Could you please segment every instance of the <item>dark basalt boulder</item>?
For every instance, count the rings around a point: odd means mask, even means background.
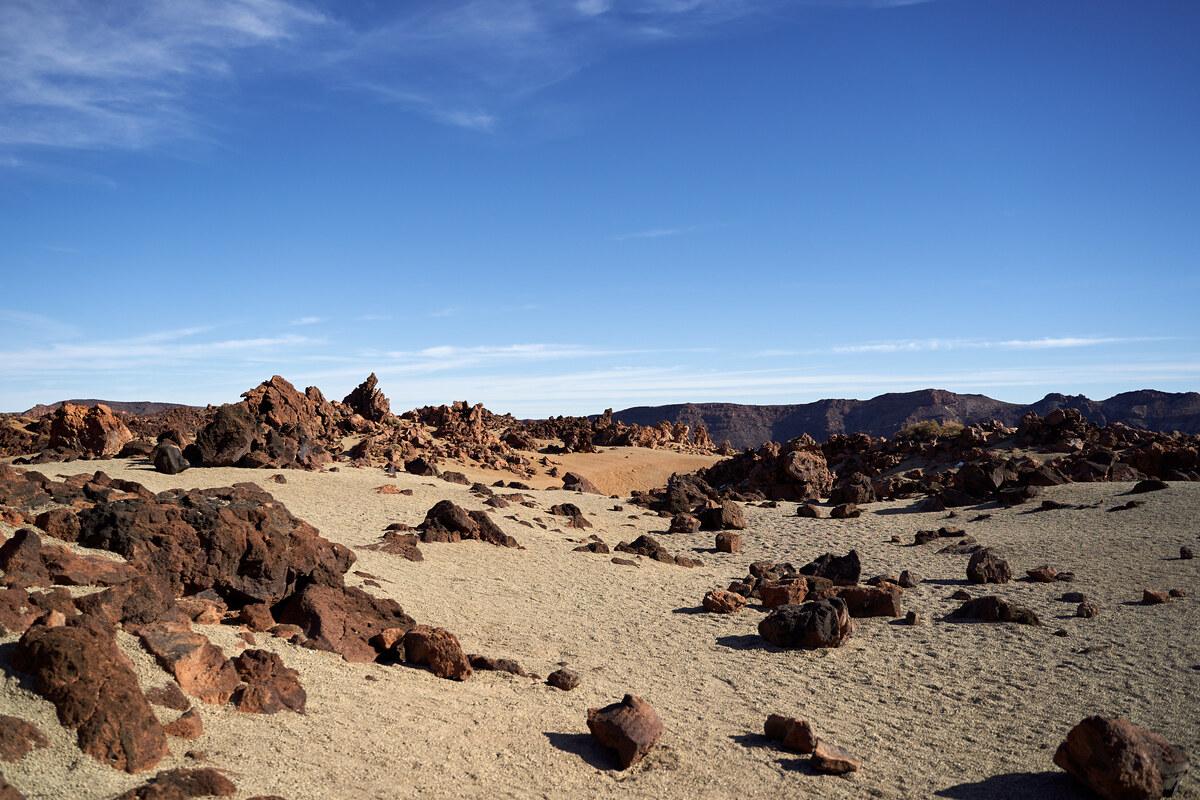
[[[839,598],[832,598],[796,605],[783,605],[773,611],[759,623],[758,629],[761,636],[773,645],[785,648],[818,648],[839,646],[854,632],[854,625],[845,602]]]

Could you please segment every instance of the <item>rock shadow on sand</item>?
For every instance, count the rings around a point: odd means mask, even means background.
[[[937,791],[934,796],[954,800],[1011,800],[1015,798],[1037,798],[1041,800],[1083,800],[1094,797],[1076,780],[1063,771],[1047,771],[1038,773],[1009,773],[993,776],[977,782],[966,782]]]
[[[562,751],[579,757],[592,767],[598,770],[610,770],[619,769],[620,765],[612,751],[607,750],[596,743],[589,733],[573,733],[543,732],[552,746]]]
[[[758,634],[744,634],[742,635],[730,635],[717,637],[716,643],[721,646],[740,651],[762,650],[780,653],[781,649],[769,643]]]

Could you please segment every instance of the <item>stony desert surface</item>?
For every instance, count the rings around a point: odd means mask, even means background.
[[[419,524],[432,504],[446,498],[471,511],[486,508],[468,486],[370,467],[321,472],[205,468],[164,476],[141,458],[47,464],[38,468],[51,477],[101,469],[111,477],[136,480],[155,492],[174,487],[218,487],[251,480],[358,558],[346,582],[396,600],[417,622],[453,630],[466,652],[513,659],[542,678],[563,664],[581,676],[579,687],[567,693],[533,678],[482,670],[460,683],[412,666],[354,663],[259,632],[254,646],[276,652],[298,675],[308,697],[306,713],[242,714],[229,705],[197,705],[205,731],[196,741],[170,740],[170,753],[155,770],[210,765],[226,772],[241,798],[568,797],[1086,798],[1094,796],[1050,760],[1069,729],[1088,715],[1122,716],[1194,754],[1200,751],[1200,561],[1179,559],[1180,547],[1200,545],[1200,483],[1171,482],[1168,489],[1139,495],[1145,505],[1117,513],[1107,510],[1128,500],[1129,483],[1085,483],[1048,487],[1042,497],[1070,507],[1038,512],[1036,503],[1008,508],[993,504],[918,514],[911,499],[871,503],[859,519],[801,519],[795,503],[746,504],[741,553],[715,553],[712,533],[666,534],[669,519],[606,496],[542,489],[521,492],[531,503],[487,512],[521,550],[472,541],[420,544],[422,563],[367,549],[390,523]],[[912,570],[920,582],[903,594],[903,607],[924,617],[916,627],[888,617],[858,619],[855,634],[838,649],[786,650],[769,645],[757,634],[764,613],[756,601],[733,615],[708,614],[700,606],[705,593],[746,575],[749,563],[764,560],[802,565],[825,553],[844,554],[852,548],[861,554],[864,576]],[[81,752],[27,676],[6,667],[0,687],[0,712],[32,721],[51,740],[2,772],[28,798],[109,798],[146,780],[105,766]],[[644,760],[626,771],[588,735],[586,709],[619,701],[628,692],[646,699],[660,715],[666,732]],[[819,736],[857,754],[862,770],[837,777],[815,773],[804,756],[784,750],[762,734],[770,713],[806,718]],[[915,531],[953,525],[1004,554],[1018,580],[986,587],[966,582],[967,556],[937,553],[952,538],[913,546]],[[611,556],[573,550],[593,534],[612,546],[648,532],[670,551],[700,558],[704,566],[689,569],[633,556],[636,566],[615,565]],[[976,597],[995,594],[1034,610],[1044,625],[946,621],[960,588]],[[146,690],[171,680],[129,633],[117,636]],[[624,448],[611,448],[598,458],[597,484],[618,495],[641,484],[610,475]],[[195,626],[232,657],[247,646],[236,624]],[[1077,574],[1072,584],[1027,582],[1024,570],[1046,564]],[[580,506],[593,528],[574,530],[547,510],[564,501]],[[1075,618],[1075,604],[1059,601],[1064,591],[1083,592],[1101,608],[1094,619]],[[1142,604],[1143,589],[1182,589],[1188,596],[1157,605]],[[1175,797],[1200,798],[1195,776],[1186,777]],[[17,635],[0,640],[5,665]],[[412,495],[377,492],[388,483]],[[179,713],[155,707],[165,723]],[[571,467],[587,474],[585,454]]]

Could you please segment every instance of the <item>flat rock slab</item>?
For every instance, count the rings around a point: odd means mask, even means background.
[[[193,798],[217,796],[222,797],[233,796],[237,791],[235,785],[218,770],[210,768],[192,770],[180,768],[161,772],[144,785],[130,790],[118,796],[115,800],[189,800]]]
[[[587,714],[587,723],[593,737],[598,744],[616,751],[622,769],[627,769],[641,760],[662,735],[664,727],[656,712],[647,702],[639,697],[627,694],[622,701],[602,708],[589,708]]]
[[[859,770],[861,766],[860,760],[849,751],[818,738],[809,763],[815,771],[830,774],[843,774]]]

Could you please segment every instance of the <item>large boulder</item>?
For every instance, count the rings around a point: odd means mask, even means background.
[[[742,510],[735,502],[725,501],[718,507],[704,509],[700,514],[701,530],[745,530],[746,524]]]
[[[835,585],[844,586],[851,586],[858,583],[862,572],[861,560],[857,550],[852,550],[844,556],[836,556],[831,553],[827,553],[799,569],[800,574],[826,578],[832,581]]]
[[[828,466],[825,456],[819,447],[814,445],[790,451],[783,458],[783,472],[794,488],[794,499],[799,501],[814,500],[829,494],[833,486],[834,477]]]
[[[773,645],[786,648],[818,648],[839,646],[854,632],[854,625],[845,602],[839,598],[832,598],[796,605],[783,605],[773,611],[759,623],[758,629],[761,636]]]
[[[140,687],[136,674],[108,631],[90,617],[84,616],[57,627],[34,625],[25,632],[11,655],[12,668],[33,676],[35,690],[55,705],[60,723],[65,727],[77,730],[77,741],[82,751],[113,768],[133,773],[152,768],[167,754],[166,734]]]
[[[101,404],[88,407],[66,403],[55,412],[50,425],[50,447],[79,451],[95,457],[112,457],[117,455],[126,444],[133,439],[133,435],[121,420],[116,417],[109,407]]]
[[[846,478],[839,481],[830,494],[830,502],[835,505],[850,504],[864,504],[876,501],[876,495],[869,477],[862,473],[856,472],[851,474]]]
[[[421,534],[421,540],[425,542],[456,542],[468,539],[481,541],[500,546],[511,547],[520,547],[519,543],[511,536],[504,533],[484,511],[467,511],[448,500],[442,500],[429,509],[425,519],[417,529]]]
[[[403,642],[407,661],[427,666],[432,673],[442,678],[462,681],[473,675],[473,670],[456,637],[448,630],[422,625],[415,625],[404,636]]]
[[[992,583],[1001,584],[1009,582],[1012,576],[1012,571],[1007,561],[991,548],[983,548],[972,555],[967,568],[967,578],[976,583]]]
[[[1073,728],[1054,754],[1054,763],[1070,773],[1106,800],[1151,800],[1172,795],[1190,766],[1188,754],[1181,748],[1172,745],[1158,735],[1134,725],[1123,719],[1094,716],[1085,719]]]
[[[255,424],[247,408],[242,404],[224,405],[217,409],[212,421],[197,434],[195,444],[204,467],[227,467],[236,465],[250,450],[255,431]]]

